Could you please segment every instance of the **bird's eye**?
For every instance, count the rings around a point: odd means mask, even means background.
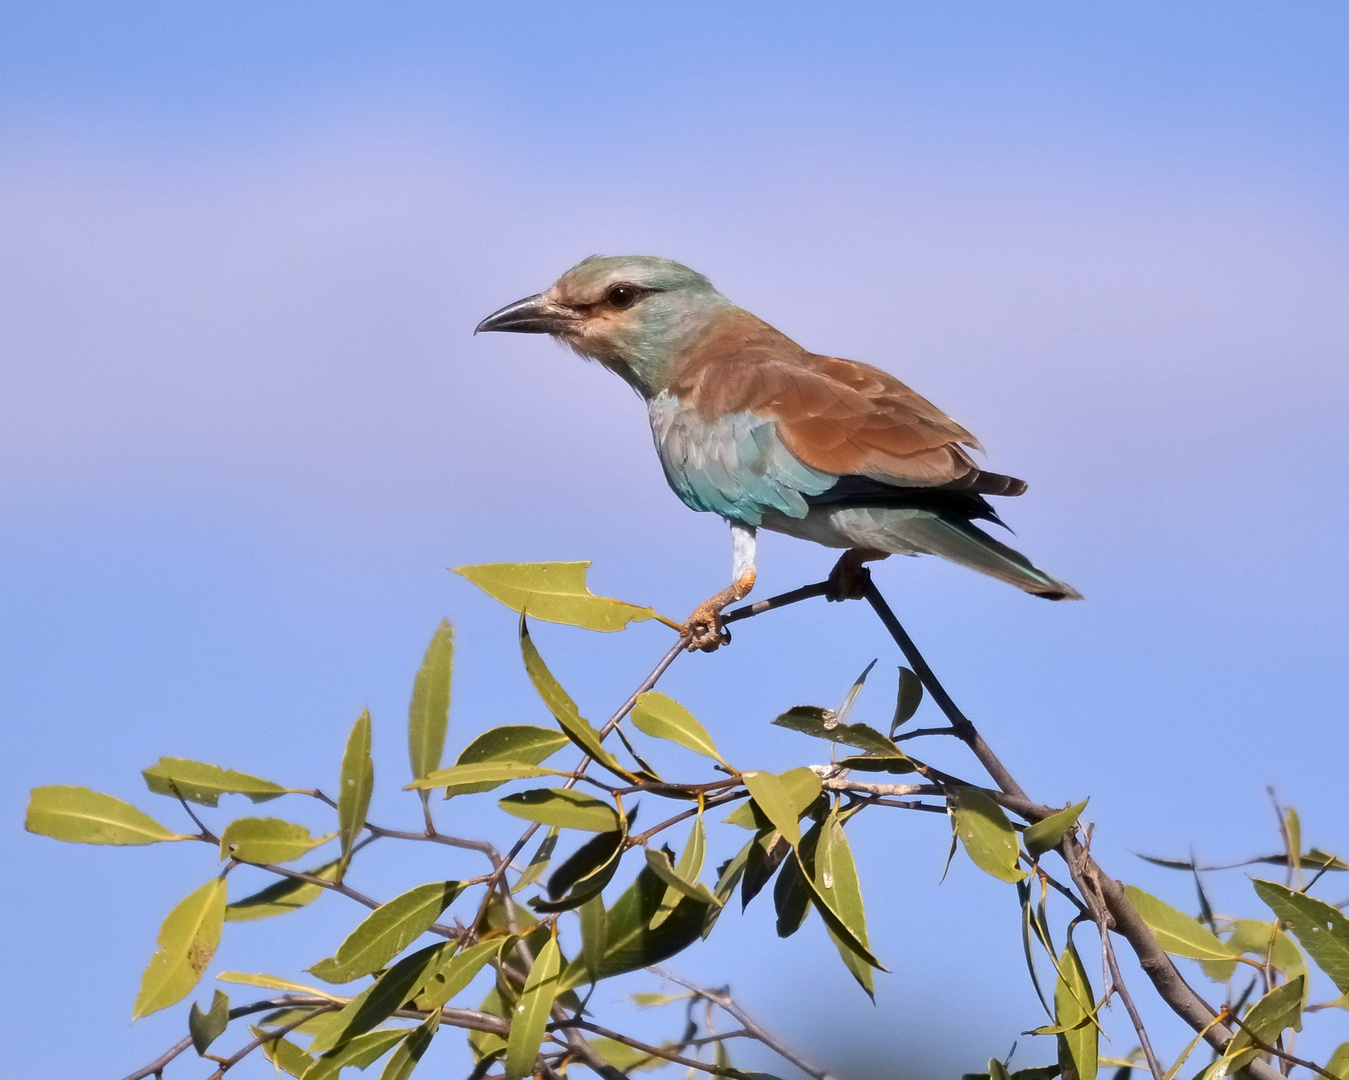
[[[632,306],[638,295],[637,289],[631,285],[625,284],[618,284],[611,287],[607,293],[607,300],[610,306],[619,309],[625,309]]]

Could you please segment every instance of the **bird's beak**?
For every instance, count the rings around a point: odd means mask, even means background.
[[[576,312],[552,301],[544,294],[536,294],[503,307],[482,320],[473,333],[488,332],[541,333],[557,334],[567,329],[576,319]]]

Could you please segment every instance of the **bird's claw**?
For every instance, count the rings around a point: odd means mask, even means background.
[[[720,609],[704,603],[689,616],[684,630],[688,638],[687,651],[697,651],[712,652],[721,646],[730,643],[731,635],[722,622]]]
[[[853,549],[844,553],[838,560],[828,576],[825,597],[828,602],[839,602],[852,599],[863,599],[865,589],[870,581],[870,572],[863,563],[886,557],[885,553],[875,552],[865,549]]]

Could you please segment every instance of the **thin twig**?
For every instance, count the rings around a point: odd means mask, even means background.
[[[221,1062],[218,1069],[207,1080],[222,1080],[226,1072],[266,1042],[275,1042],[313,1017],[337,1007],[331,1003],[316,1007],[304,1015],[274,1030],[268,1031],[258,1036],[229,1058]]]
[[[737,608],[723,615],[722,620],[725,625],[805,600],[824,595],[828,588],[828,581],[823,581],[806,586]]]

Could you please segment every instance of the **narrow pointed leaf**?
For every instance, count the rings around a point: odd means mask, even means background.
[[[550,1010],[559,991],[560,952],[555,937],[550,937],[537,956],[530,970],[512,1015],[504,1066],[505,1080],[522,1080],[533,1073],[535,1060],[547,1026]]]
[[[806,767],[798,767],[780,774],[779,778],[798,819],[820,795],[822,789],[818,774]],[[737,807],[725,817],[723,821],[757,832],[776,827],[752,800]]]
[[[438,1010],[431,1013],[395,1050],[381,1074],[380,1080],[408,1080],[438,1031],[441,1015]]]
[[[283,878],[259,891],[227,905],[225,912],[225,922],[249,921],[282,915],[310,904],[325,891],[322,886],[289,878]],[[308,875],[330,881],[335,880],[338,863],[333,861],[307,871]]]
[[[220,836],[220,853],[222,858],[231,857],[241,862],[260,864],[285,863],[301,857],[331,839],[331,835],[315,837],[303,826],[279,819],[249,817],[237,819],[225,827]]]
[[[687,709],[666,695],[650,690],[639,696],[631,712],[634,725],[645,734],[673,742],[691,751],[724,763],[710,735],[705,728]]]
[[[290,789],[258,777],[213,765],[182,758],[162,757],[157,764],[141,771],[150,792],[173,797],[180,796],[187,801],[213,807],[218,805],[219,796],[225,794],[242,794],[256,804],[286,794]]]
[[[343,1068],[350,1067],[364,1069],[378,1060],[410,1035],[410,1030],[403,1028],[372,1031],[355,1037],[333,1053],[317,1061],[304,1075],[304,1080],[335,1080]]]
[[[672,892],[676,895],[673,901],[663,898],[652,921],[653,928],[658,927],[675,907],[680,896],[691,898],[707,904],[716,904],[715,899],[709,889],[701,883],[686,881],[673,865],[667,850],[648,848],[646,852],[646,861],[648,866],[668,887],[666,898]]]
[[[448,621],[442,621],[434,633],[425,653],[422,664],[415,678],[409,708],[408,735],[409,761],[413,780],[417,780],[440,767],[447,731],[452,677],[454,642],[453,628]]]
[[[878,661],[874,658],[866,667],[855,681],[837,712],[837,718],[840,723],[845,720],[861,691],[868,676]]]
[[[203,1012],[194,1001],[191,1007],[188,1020],[189,1033],[194,1048],[199,1055],[204,1055],[209,1047],[227,1028],[229,1021],[229,998],[222,991],[214,990],[211,1007]]]
[[[574,702],[552,675],[533,643],[525,617],[521,615],[519,631],[521,648],[526,670],[537,692],[566,735],[598,764],[627,780],[636,780],[634,774],[622,767],[603,746],[600,733],[581,716]]]
[[[547,883],[547,892],[550,903],[541,910],[552,911],[569,910],[576,907],[601,891],[613,877],[622,854],[627,834],[625,828],[595,835],[583,844],[557,867]],[[557,906],[565,898],[567,902]]]
[[[511,762],[537,766],[572,741],[562,732],[533,725],[501,725],[485,732],[477,737],[460,753],[455,764],[459,766],[478,765],[493,762]],[[454,794],[467,794],[488,790],[497,785],[485,783],[475,787],[466,786],[455,789]]]
[[[657,618],[655,610],[592,594],[585,583],[589,562],[566,563],[501,563],[459,567],[453,570],[514,611],[543,620],[604,632],[622,631],[630,622]]]
[[[27,831],[67,842],[104,845],[137,846],[159,842],[192,839],[186,835],[174,833],[135,807],[117,798],[79,786],[51,785],[32,789],[25,824]]]
[[[1349,994],[1349,920],[1338,908],[1274,882],[1256,879],[1253,883],[1256,892],[1289,929],[1310,957],[1344,994]]]
[[[555,788],[539,788],[517,793],[499,800],[498,805],[509,814],[527,820],[555,826],[593,832],[608,832],[617,830],[619,823],[618,813],[610,804],[571,789]]]
[[[197,984],[218,946],[223,925],[226,891],[225,880],[215,877],[179,902],[164,920],[158,938],[159,949],[151,959],[143,975],[132,1018],[143,1017],[181,1001]]]
[[[845,965],[868,994],[874,997],[874,978],[871,964],[852,946],[855,941],[870,950],[863,900],[855,864],[842,824],[837,813],[831,813],[822,824],[815,850],[811,877],[815,892],[823,902],[821,910],[828,930]],[[833,915],[846,931],[846,935],[837,932],[829,915]]]
[[[1341,1044],[1334,1052],[1326,1064],[1326,1070],[1341,1080],[1349,1080],[1349,1042]]]
[[[333,958],[322,960],[307,970],[329,983],[344,983],[380,969],[430,927],[463,888],[456,881],[441,881],[420,885],[392,899],[371,913],[341,944]]]
[[[1027,875],[1018,866],[1019,849],[1016,832],[999,805],[982,791],[968,786],[953,789],[950,799],[954,813],[956,833],[971,859],[978,867],[998,879],[1007,882],[1018,882]]]
[[[883,971],[889,971],[870,950],[868,942],[864,940],[865,926],[861,935],[855,930],[856,916],[851,911],[847,917],[834,906],[841,902],[841,896],[833,886],[823,888],[824,874],[817,866],[817,858],[824,831],[824,821],[816,824],[805,835],[795,854],[795,859],[788,859],[786,867],[794,860],[800,864],[803,882],[810,893],[813,905],[819,913],[840,952],[846,947],[865,964]],[[855,868],[851,870],[852,883],[848,882],[851,852],[846,854],[846,865],[836,861],[831,863],[830,880],[835,881],[835,874],[845,882],[843,896],[855,892],[858,911],[861,903],[860,892],[856,887]],[[860,977],[859,981],[870,995],[868,981]],[[856,976],[854,964],[844,960]]]
[[[254,1037],[263,1040],[260,1049],[266,1059],[281,1071],[299,1080],[316,1062],[297,1045],[284,1037],[271,1038],[265,1028],[258,1026],[250,1026],[250,1030]]]
[[[1300,884],[1301,880],[1301,835],[1300,818],[1294,808],[1289,807],[1284,810],[1283,824],[1289,861],[1294,875],[1294,882]]]
[[[1054,995],[1056,1021],[1063,1034],[1058,1035],[1061,1064],[1071,1064],[1080,1080],[1095,1080],[1098,1070],[1099,1032],[1089,1011],[1089,1004],[1094,1000],[1085,969],[1075,948],[1070,941],[1059,959],[1059,975]]]
[[[354,844],[364,828],[373,788],[374,772],[371,754],[371,724],[369,712],[365,709],[354,724],[348,739],[342,762],[338,800],[339,833],[342,853],[338,874],[339,880],[349,862]]]
[[[921,681],[915,673],[906,667],[900,665],[896,706],[889,733],[893,737],[900,727],[915,714],[922,700],[923,688]]]
[[[695,819],[689,838],[677,864],[671,867],[671,872],[677,876],[681,884],[670,883],[665,896],[652,921],[653,926],[659,925],[673,909],[682,894],[719,905],[714,895],[705,887],[697,884],[705,860],[706,838],[701,813]],[[664,868],[669,865],[669,858],[663,851],[657,853],[658,859],[653,861],[652,849],[647,849],[647,862],[658,876],[663,876]]]
[[[454,954],[442,966],[425,984],[416,1000],[417,1008],[424,1010],[435,1010],[449,1002],[469,984],[500,949],[502,943],[498,938],[475,944]]]
[[[234,984],[253,986],[327,998],[337,1000],[328,992],[311,986],[264,973],[252,973],[236,971],[224,971],[215,976],[218,981]]]
[[[798,817],[818,795],[821,788],[819,778],[812,773],[813,785],[806,785],[805,789],[794,790],[785,782],[785,778],[769,772],[754,771],[743,773],[745,785],[757,807],[789,843],[795,846],[802,840]],[[793,770],[800,776],[800,770]]]
[[[503,784],[515,780],[567,775],[557,770],[527,763],[503,761],[493,761],[471,764],[458,765],[436,770],[406,786],[407,789],[419,789],[423,790],[444,788],[447,797],[490,790]]]
[[[773,721],[774,725],[797,731],[837,743],[855,747],[879,756],[900,759],[906,757],[884,734],[863,723],[849,724],[843,723],[839,714],[832,710],[809,706],[797,706],[782,714]]]
[[[1272,1046],[1281,1032],[1288,1028],[1301,1029],[1301,1016],[1305,979],[1299,976],[1272,989],[1253,1006],[1242,1019],[1242,1023],[1225,1049],[1217,1076],[1230,1075],[1248,1066],[1260,1052],[1256,1040]]]
[[[1201,960],[1223,960],[1232,958],[1236,955],[1231,947],[1225,944],[1200,922],[1157,898],[1133,886],[1125,885],[1124,891],[1144,922],[1155,934],[1159,944],[1165,951],[1174,955]]]
[[[1083,800],[1051,815],[1032,825],[1024,832],[1023,841],[1027,852],[1032,858],[1036,858],[1057,847],[1064,837],[1074,828],[1081,813],[1088,804],[1088,800]]]
[[[786,938],[796,933],[803,924],[809,913],[811,902],[811,896],[799,861],[794,854],[785,861],[774,885],[773,895],[776,915],[775,927],[778,938]]]
[[[743,881],[741,894],[742,910],[757,896],[792,850],[790,846],[777,830],[768,830],[757,835],[750,843],[743,874]]]
[[[378,1026],[419,993],[455,952],[458,942],[447,941],[418,950],[384,970],[373,983],[344,1006],[315,1038],[308,1050],[315,1055],[325,1054]]]
[[[518,893],[537,880],[547,870],[561,830],[552,826],[540,843],[529,863],[521,873],[512,889],[513,893]]]

